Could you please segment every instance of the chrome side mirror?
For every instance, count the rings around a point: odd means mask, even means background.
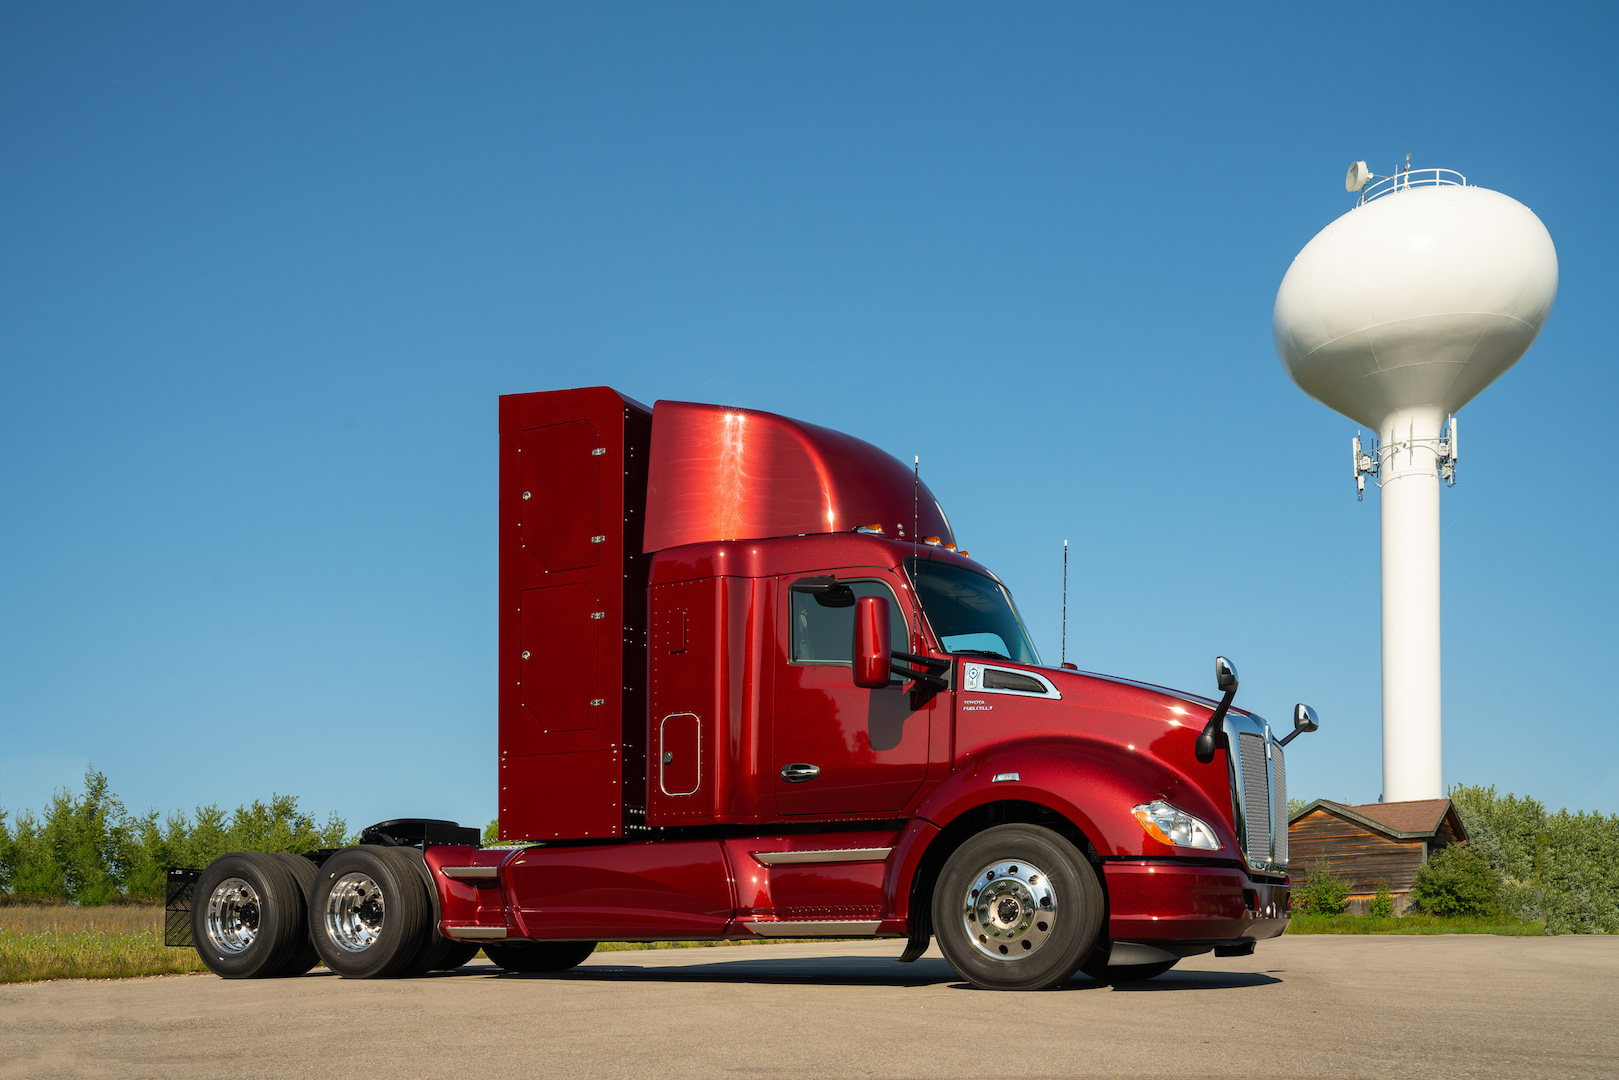
[[[1300,703],[1295,706],[1294,721],[1294,730],[1278,742],[1278,746],[1285,746],[1300,734],[1317,731],[1319,727],[1319,720],[1316,711],[1307,704]]]
[[[1218,656],[1215,662],[1218,689],[1223,693],[1235,692],[1239,685],[1237,672],[1233,664],[1226,657]]]

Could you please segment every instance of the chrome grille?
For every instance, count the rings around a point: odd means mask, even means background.
[[[1272,838],[1270,785],[1264,736],[1243,731],[1239,737],[1243,811],[1246,824],[1246,852],[1250,866],[1257,867],[1271,863],[1271,844]]]
[[[1274,794],[1273,808],[1274,850],[1274,862],[1285,869],[1288,863],[1288,808],[1284,758],[1282,749],[1278,746],[1273,748],[1272,765],[1272,783]]]

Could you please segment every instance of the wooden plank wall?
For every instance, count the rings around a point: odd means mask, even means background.
[[[1333,871],[1351,883],[1351,893],[1374,893],[1378,881],[1388,882],[1392,893],[1404,893],[1412,887],[1415,873],[1424,860],[1423,843],[1420,839],[1398,841],[1319,809],[1292,823],[1289,834],[1290,873],[1297,879],[1305,879],[1318,860],[1324,858]]]

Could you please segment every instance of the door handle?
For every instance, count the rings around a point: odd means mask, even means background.
[[[790,783],[802,783],[816,778],[820,772],[819,766],[806,763],[794,763],[783,767],[780,774],[783,779]]]

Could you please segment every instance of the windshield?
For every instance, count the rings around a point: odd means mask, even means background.
[[[924,611],[945,652],[1036,664],[1040,662],[1007,590],[994,580],[966,569],[912,556],[904,561]]]

